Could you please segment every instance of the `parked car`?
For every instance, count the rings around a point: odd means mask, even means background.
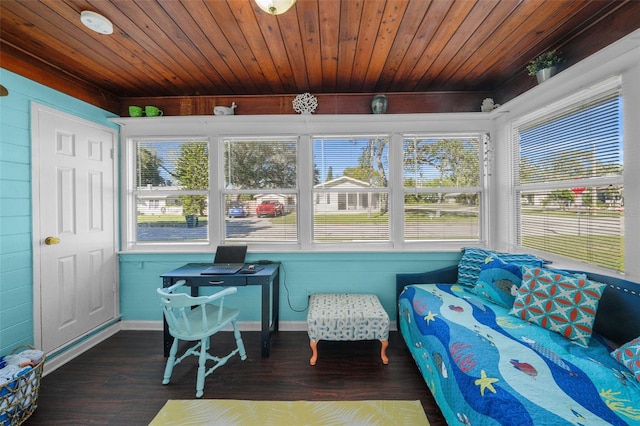
[[[256,207],[256,214],[258,217],[269,216],[274,216],[282,215],[284,211],[284,207],[283,204],[276,200],[264,200],[261,204]]]
[[[239,217],[243,218],[248,216],[248,214],[247,210],[245,210],[243,206],[231,206],[228,210],[228,217],[232,218],[235,217]]]

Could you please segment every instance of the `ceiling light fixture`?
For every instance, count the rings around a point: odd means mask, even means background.
[[[256,4],[264,11],[272,15],[278,15],[283,13],[288,10],[295,4],[296,0],[255,0]]]
[[[110,20],[103,16],[95,12],[89,11],[82,11],[80,18],[82,23],[88,28],[98,33],[103,34],[113,34],[113,25]]]

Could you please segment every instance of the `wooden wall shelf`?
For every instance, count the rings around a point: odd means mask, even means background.
[[[212,115],[214,106],[230,106],[234,101],[237,105],[235,115],[295,114],[292,103],[296,94],[289,95],[269,95],[253,96],[249,95],[233,96],[138,97],[122,98],[118,114],[124,117],[129,116],[128,109],[130,105],[142,106],[153,105],[160,108],[166,116]],[[478,112],[483,99],[490,96],[488,92],[432,92],[428,93],[385,93],[388,99],[387,114],[428,113],[459,112]],[[376,94],[314,94],[318,100],[318,107],[314,114],[371,114],[371,100]]]

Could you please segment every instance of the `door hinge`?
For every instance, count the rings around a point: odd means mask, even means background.
[[[114,148],[111,148],[110,151],[110,156],[113,161],[114,158]]]

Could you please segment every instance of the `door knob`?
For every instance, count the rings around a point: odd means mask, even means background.
[[[58,244],[60,243],[60,239],[56,237],[47,237],[45,240],[45,244],[48,245],[53,245]]]

